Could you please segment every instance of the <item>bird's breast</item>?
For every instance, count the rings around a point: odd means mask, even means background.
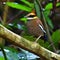
[[[28,21],[26,25],[28,29],[28,32],[33,35],[39,37],[37,36],[42,35],[43,37],[44,34],[38,25],[36,21],[37,20],[32,20],[34,21]]]

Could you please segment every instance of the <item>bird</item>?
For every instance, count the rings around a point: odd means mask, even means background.
[[[35,13],[30,13],[25,16],[27,19],[26,25],[29,33],[34,36],[39,37],[34,41],[36,42],[43,36],[45,36],[43,35],[47,33],[46,32],[44,28],[44,26],[41,20],[37,17]]]

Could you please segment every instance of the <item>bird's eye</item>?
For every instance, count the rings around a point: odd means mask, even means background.
[[[35,17],[35,15],[31,15],[27,17],[33,17],[31,18]]]

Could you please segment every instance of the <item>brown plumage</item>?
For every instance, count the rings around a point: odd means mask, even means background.
[[[44,27],[41,21],[38,17],[34,16],[36,15],[31,13],[26,16],[28,20],[26,24],[28,31],[31,35],[38,37],[38,40],[42,35],[43,37],[45,32],[46,33],[44,29]]]

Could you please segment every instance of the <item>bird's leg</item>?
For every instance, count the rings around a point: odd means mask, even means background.
[[[35,41],[36,42],[41,38],[41,34]]]

